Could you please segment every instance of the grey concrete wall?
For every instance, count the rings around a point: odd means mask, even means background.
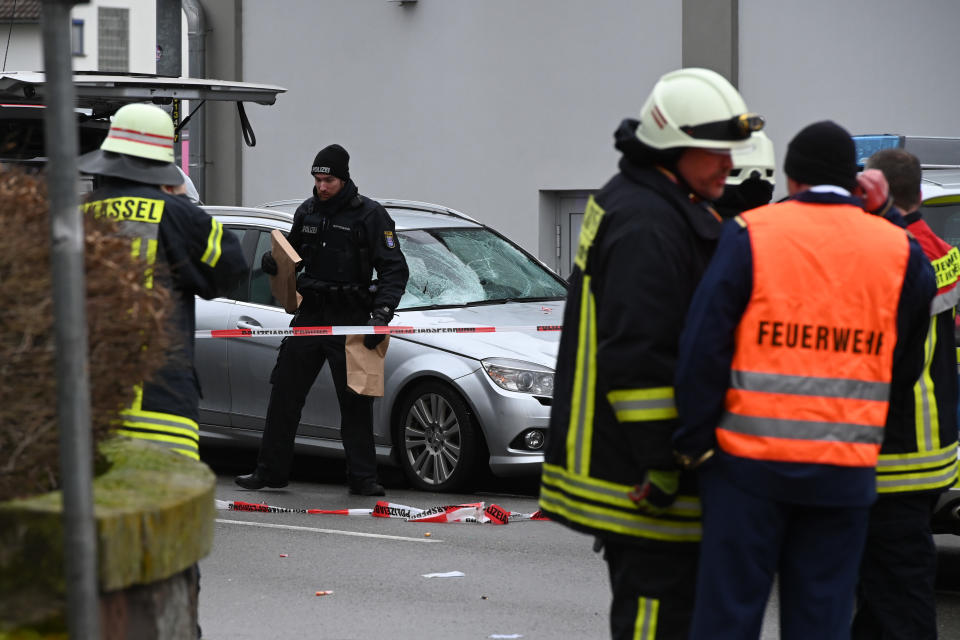
[[[960,67],[960,40],[955,33],[960,22],[960,4],[954,0],[917,0],[909,3],[898,0],[809,0],[800,4],[781,0],[740,0],[740,88],[750,108],[767,116],[767,131],[775,145],[778,168],[782,168],[787,143],[803,126],[821,119],[834,119],[854,134],[891,132],[917,135],[960,136]],[[778,194],[785,193],[785,181],[778,172]]]
[[[385,0],[285,0],[281,4],[241,0],[205,0],[205,6],[232,8],[242,43],[242,57],[233,46],[233,75],[209,72],[223,78],[276,83],[289,89],[273,107],[250,107],[250,118],[259,140],[256,149],[242,148],[242,171],[235,157],[236,124],[229,121],[232,138],[217,137],[219,164],[228,163],[242,181],[231,201],[251,205],[274,199],[304,197],[310,193],[309,163],[320,146],[337,141],[352,153],[352,174],[367,195],[426,200],[458,208],[507,233],[549,262],[554,243],[548,194],[598,189],[617,168],[611,133],[622,117],[635,115],[657,77],[686,63],[707,65],[734,79],[751,109],[766,115],[780,166],[787,141],[805,124],[832,117],[855,133],[894,131],[920,135],[960,135],[956,106],[960,101],[956,65],[960,43],[953,32],[960,21],[960,4],[954,0],[866,0],[790,2],[786,0],[523,0],[423,0],[405,5]],[[231,37],[218,25],[208,41],[214,50]]]
[[[617,153],[612,147],[612,133],[622,117],[635,116],[655,79],[681,64],[681,3],[671,0],[619,1],[531,0],[422,0],[409,6],[382,0],[286,0],[282,3],[243,2],[243,79],[276,83],[289,89],[274,106],[251,109],[250,117],[258,138],[257,148],[244,151],[243,204],[256,204],[273,199],[308,196],[312,185],[308,170],[316,150],[329,143],[340,142],[351,154],[351,172],[362,192],[368,195],[432,201],[460,209],[512,236],[533,252],[538,250],[540,190],[596,189],[616,170]]]

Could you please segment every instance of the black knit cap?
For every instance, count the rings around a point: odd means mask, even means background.
[[[345,181],[350,179],[348,164],[349,160],[349,154],[343,147],[338,144],[332,144],[318,151],[311,167],[311,175],[322,174],[328,174]]]
[[[853,191],[856,185],[857,170],[855,144],[846,129],[831,121],[820,121],[807,126],[798,133],[789,143],[785,159],[784,170],[787,176],[800,183],[811,185],[831,184]]]

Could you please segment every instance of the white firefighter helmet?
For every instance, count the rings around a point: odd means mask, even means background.
[[[143,103],[135,103],[122,106],[113,117],[109,131],[99,149],[162,162],[174,162],[173,144],[174,140],[174,129],[171,117],[160,107]]]
[[[85,173],[119,178],[147,184],[176,186],[183,183],[183,177],[174,163],[174,129],[171,117],[162,109],[154,105],[142,103],[134,103],[123,106],[114,114],[109,131],[99,148],[80,157],[78,163],[80,171]]]
[[[732,150],[747,147],[751,133],[762,129],[764,122],[762,117],[748,112],[745,102],[736,89],[720,74],[704,68],[685,68],[665,74],[656,84],[641,109],[636,135],[641,142],[656,149],[691,147]]]
[[[759,177],[775,186],[775,160],[773,143],[763,131],[758,131],[753,133],[750,139],[751,144],[748,148],[732,151],[732,160],[734,167],[725,182],[730,185],[738,185],[752,176],[755,172],[759,173]]]

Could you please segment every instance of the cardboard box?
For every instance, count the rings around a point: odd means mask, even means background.
[[[295,313],[303,297],[296,291],[296,270],[301,261],[300,257],[279,230],[272,230],[271,235],[271,252],[277,264],[278,271],[276,275],[270,276],[271,293],[282,305],[288,313]]]

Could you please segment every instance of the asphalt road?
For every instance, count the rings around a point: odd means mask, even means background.
[[[335,640],[501,638],[600,639],[608,637],[607,616],[610,597],[605,562],[591,550],[592,539],[547,521],[514,522],[502,527],[490,524],[422,524],[393,519],[352,516],[218,511],[213,552],[201,562],[200,622],[207,640],[314,638]],[[347,495],[341,462],[297,456],[294,480],[286,489],[249,492],[233,485],[232,475],[252,469],[254,456],[246,450],[204,451],[204,458],[218,474],[217,498],[292,508],[372,508],[378,499]],[[465,502],[494,503],[511,512],[530,513],[536,510],[536,481],[482,481],[471,494],[436,494],[410,490],[399,474],[383,470],[388,502],[423,508]],[[942,551],[938,609],[941,638],[960,637],[960,540],[939,536]],[[776,596],[774,592],[765,619],[762,640],[778,639]],[[463,577],[422,577],[428,573],[463,572]],[[318,597],[317,591],[333,591]]]

